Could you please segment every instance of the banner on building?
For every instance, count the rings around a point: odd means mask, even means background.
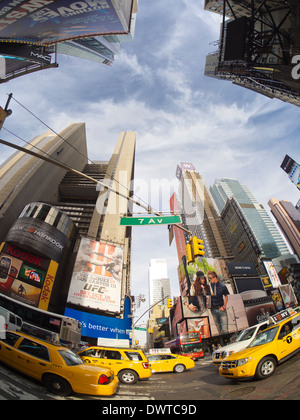
[[[16,300],[26,304],[46,310],[48,309],[50,299],[58,267],[58,263],[50,259],[37,255],[11,244],[3,243],[0,255],[0,292]]]
[[[271,260],[262,260],[263,264],[268,275],[272,284],[273,288],[277,288],[277,287],[281,286],[281,282],[273,263]]]
[[[122,278],[123,256],[123,248],[112,245],[105,242],[94,241],[87,238],[82,238],[76,259],[68,295],[68,302],[76,305],[101,311],[106,311],[116,313],[120,313],[121,309],[121,294]]]
[[[130,24],[132,5],[132,0],[127,0],[117,7],[112,0],[86,0],[82,1],[62,0],[1,0],[0,11],[0,38],[7,40],[12,38],[15,42],[30,43],[34,43],[44,45],[55,43],[76,38],[115,34],[127,34],[130,29]]]

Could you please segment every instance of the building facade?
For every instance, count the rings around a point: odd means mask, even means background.
[[[223,18],[220,30],[220,38],[217,43],[218,47],[217,51],[207,57],[204,75],[230,81],[235,84],[257,92],[271,98],[275,98],[300,106],[300,93],[297,68],[294,61],[300,52],[300,6],[298,1],[292,0],[281,2],[274,0],[205,0],[204,8],[208,11],[220,14]]]
[[[221,214],[221,216],[225,223],[229,240],[232,245],[234,241],[234,234],[236,222],[228,221],[229,213],[236,214],[238,219],[244,224],[244,229],[247,233],[251,243],[255,246],[256,251],[261,258],[274,258],[285,254],[289,254],[289,250],[286,244],[274,223],[264,208],[255,198],[246,186],[241,184],[238,180],[224,178],[216,181],[210,189],[211,193]],[[235,243],[234,247],[241,249],[243,241],[239,244]],[[228,206],[232,206],[232,212],[229,212]]]
[[[29,155],[21,151],[17,151],[1,165],[0,170],[0,240],[3,241],[8,231],[23,209],[29,202],[42,201],[46,201],[57,202],[59,197],[58,186],[64,176],[66,171],[63,169]],[[34,152],[45,153],[49,158],[58,159],[61,163],[66,164],[75,169],[82,170],[88,162],[85,129],[85,124],[81,123],[77,124],[71,124],[57,135],[49,130],[33,139],[25,148]]]
[[[214,202],[202,176],[197,172],[192,164],[187,165],[183,163],[177,173],[180,173],[179,177],[180,181],[179,194],[181,202],[183,225],[194,235],[203,240],[206,258],[212,258],[221,257],[225,258],[232,257],[231,249],[225,233],[221,219],[217,212]]]
[[[272,213],[276,220],[281,230],[292,249],[294,253],[300,258],[300,212],[291,202],[284,200],[279,201],[279,200],[275,198],[271,198],[268,203]]]

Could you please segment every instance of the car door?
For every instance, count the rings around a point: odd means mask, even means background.
[[[148,360],[150,364],[150,367],[153,372],[159,372],[163,371],[164,363],[163,359],[162,361],[162,356],[157,354],[158,355],[152,355],[148,356]]]
[[[49,353],[47,347],[42,345],[39,343],[29,339],[25,338],[18,344],[18,348],[14,350],[12,357],[15,367],[22,372],[28,375],[37,379],[40,379],[43,372],[48,369],[49,370],[51,366]]]
[[[277,342],[278,344],[279,355],[279,359],[281,359],[288,356],[299,348],[299,329],[295,323],[292,323],[290,319],[282,325],[279,333]]]
[[[20,338],[20,336],[11,332],[6,332],[6,338],[2,340],[0,340],[0,360],[7,364],[11,365],[12,361],[12,355],[14,351],[15,351],[14,346]]]
[[[174,356],[170,354],[166,354],[161,356],[163,364],[163,367],[164,371],[173,371],[173,369],[175,365],[177,362],[177,358]]]
[[[127,364],[123,359],[121,352],[117,350],[102,350],[100,357],[101,364],[110,368],[113,369],[114,373],[117,374],[122,368],[126,368]]]

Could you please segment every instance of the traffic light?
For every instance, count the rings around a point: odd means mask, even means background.
[[[192,239],[192,243],[193,253],[194,257],[206,255],[205,254],[204,248],[203,241],[199,239],[195,236],[193,236]]]
[[[187,263],[194,263],[196,257],[200,256],[204,256],[205,254],[204,248],[203,241],[199,239],[195,236],[191,237],[193,238],[190,238],[189,242],[186,246],[186,253]]]
[[[189,242],[186,246],[186,255],[188,264],[195,261],[194,260],[192,249],[192,246]]]
[[[168,299],[167,303],[167,307],[170,308],[172,308],[173,304],[173,303],[172,299]]]

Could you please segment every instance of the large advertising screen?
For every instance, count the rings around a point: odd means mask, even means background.
[[[297,164],[295,164],[294,168],[292,170],[289,175],[290,180],[296,185],[299,190],[300,188],[300,166]]]
[[[226,309],[227,310],[222,312],[218,309],[219,313],[215,310],[205,307],[202,296],[182,297],[183,314],[187,321],[189,331],[200,331],[203,338],[207,338],[231,333],[235,333],[249,326],[243,302],[241,295],[235,294],[229,294]],[[223,316],[220,318],[219,314]]]
[[[65,309],[65,315],[77,319],[81,324],[81,335],[85,337],[90,337],[99,338],[100,343],[101,345],[101,338],[109,339],[128,340],[130,339],[130,334],[132,327],[132,319],[128,317],[130,310],[130,303],[128,298],[125,298],[124,319],[93,314],[68,308]]]
[[[86,238],[82,238],[76,259],[67,300],[68,302],[76,305],[101,311],[107,311],[116,313],[120,313],[121,309],[121,294],[122,278],[123,256],[123,248],[112,245],[105,242],[99,242]]]
[[[26,217],[22,217],[17,219],[7,234],[6,239],[8,242],[15,243],[24,248],[48,257],[58,262],[62,259],[63,255],[68,251],[70,244],[70,239],[56,228],[45,222],[36,218]]]
[[[281,284],[281,282],[276,270],[272,261],[264,260],[262,260],[264,266],[267,273],[274,289],[280,286]]]
[[[121,19],[118,14],[122,8],[113,6],[120,3],[112,0],[86,0],[82,1],[62,0],[1,0],[0,9],[0,40],[12,39],[15,41],[33,43],[44,45],[55,43],[76,38],[91,36],[115,34],[128,34],[130,25],[130,13],[122,13]],[[127,0],[127,4],[131,5],[133,1]]]
[[[22,249],[7,243],[2,243],[0,251],[0,292],[16,300],[35,307],[46,310],[48,309],[50,299],[58,267],[58,263],[49,258],[45,258]]]

